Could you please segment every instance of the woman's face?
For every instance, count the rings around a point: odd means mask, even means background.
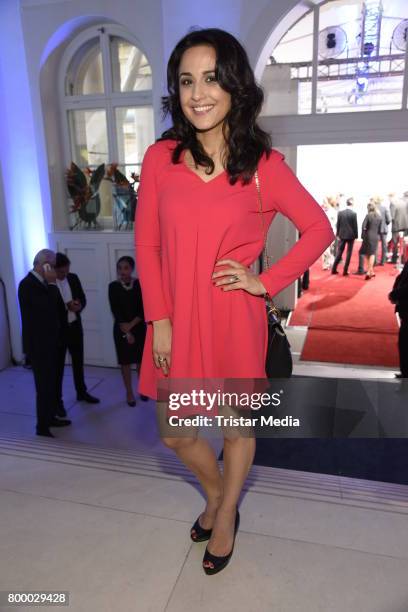
[[[132,268],[129,264],[128,262],[124,261],[118,264],[117,268],[117,272],[119,279],[125,282],[129,281],[132,273]]]
[[[216,54],[214,47],[206,45],[199,45],[185,51],[181,59],[179,69],[179,92],[182,111],[189,122],[199,131],[208,131],[217,127],[222,128],[222,124],[231,106],[231,95],[221,88],[215,77]]]

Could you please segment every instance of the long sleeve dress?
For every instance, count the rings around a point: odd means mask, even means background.
[[[141,287],[138,279],[133,279],[131,285],[127,290],[120,281],[113,281],[109,284],[108,293],[111,310],[114,317],[113,334],[118,363],[122,365],[129,364],[141,364],[146,332],[146,325],[144,319],[144,314]],[[120,328],[120,324],[132,321],[136,316],[141,317],[142,321],[133,326],[130,331],[136,340],[133,344],[129,344]]]
[[[240,180],[231,186],[226,171],[206,182],[185,164],[183,151],[179,165],[171,163],[171,152],[177,142],[166,138],[149,146],[143,159],[135,221],[135,243],[137,268],[142,290],[147,333],[140,373],[139,388],[141,393],[157,399],[157,383],[166,376],[154,364],[152,353],[153,330],[152,321],[167,318],[171,319],[172,331],[170,378],[265,378],[265,361],[268,332],[264,298],[240,289],[225,291],[212,283],[212,273],[226,266],[214,266],[218,260],[229,258],[249,267],[262,253],[264,239],[254,176],[249,184],[243,186]],[[265,227],[269,226],[278,211],[291,220],[303,235],[287,254],[258,277],[272,297],[297,279],[322,253],[333,240],[334,235],[326,215],[320,206],[301,184],[277,150],[272,150],[268,160],[265,153],[257,164],[262,197]]]

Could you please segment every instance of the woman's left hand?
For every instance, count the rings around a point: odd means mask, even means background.
[[[223,291],[226,291],[238,289],[243,289],[253,295],[262,295],[266,293],[266,289],[260,280],[258,275],[253,273],[250,269],[239,262],[231,259],[225,259],[217,261],[216,266],[224,264],[230,266],[212,274],[212,280],[215,280],[214,284],[221,287]],[[234,275],[238,276],[237,280],[233,280]]]
[[[127,322],[123,323],[120,323],[120,330],[124,333],[126,333],[130,331],[131,327],[129,323]]]

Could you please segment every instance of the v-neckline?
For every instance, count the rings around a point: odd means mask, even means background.
[[[201,183],[208,184],[213,182],[219,178],[220,177],[226,174],[226,170],[225,169],[210,180],[204,180],[186,164],[185,157],[187,150],[188,149],[183,149],[182,154],[182,161],[183,165],[187,171],[197,177],[197,178]]]

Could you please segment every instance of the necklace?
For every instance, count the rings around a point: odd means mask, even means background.
[[[133,289],[134,279],[130,279],[132,280],[128,283],[126,283],[121,280],[119,280],[120,284],[127,290]]]

